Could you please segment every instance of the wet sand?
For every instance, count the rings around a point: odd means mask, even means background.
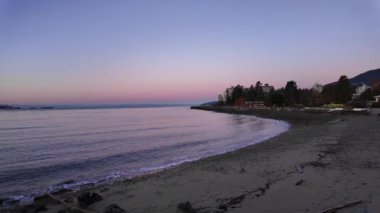
[[[112,204],[116,204],[127,212],[273,212],[321,212],[325,209],[358,200],[360,203],[337,211],[344,213],[375,213],[380,211],[380,116],[374,115],[339,115],[319,114],[299,112],[250,111],[238,113],[253,114],[263,117],[279,119],[290,122],[292,126],[288,132],[264,142],[233,152],[186,164],[150,175],[107,185],[100,186],[76,192],[67,192],[54,196],[64,202],[60,204],[51,198],[41,200],[28,207],[24,208],[25,212],[34,212],[37,207],[45,207],[44,212],[75,212],[74,208],[78,208],[77,197],[87,191],[94,192],[100,195],[103,199],[85,207],[80,207],[91,212],[104,212],[106,208]],[[228,111],[233,114],[237,111]]]

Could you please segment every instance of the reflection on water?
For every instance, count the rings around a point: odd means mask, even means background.
[[[193,110],[186,108],[173,108],[103,109],[31,111],[0,111],[0,197],[23,194],[40,193],[50,190],[55,190],[63,187],[72,188],[91,183],[98,183],[133,176],[190,161],[230,151],[259,142],[284,132],[289,128],[287,123],[250,116],[225,114]],[[72,179],[76,182],[69,184],[61,184],[68,179]]]

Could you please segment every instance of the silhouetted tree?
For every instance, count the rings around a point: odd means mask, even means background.
[[[379,84],[375,84],[373,87],[373,91],[372,91],[374,96],[380,95],[380,82]]]
[[[226,92],[226,97],[225,104],[228,105],[232,105],[233,104],[232,97],[232,92],[230,95],[229,89],[226,89],[225,94]]]
[[[297,85],[295,81],[291,80],[292,81],[288,81],[285,87],[284,92],[284,96],[286,105],[291,106],[297,103],[298,103],[299,99],[299,94]]]
[[[354,92],[354,89],[349,80],[347,77],[347,76],[344,75],[339,78],[339,79],[336,86],[336,97],[335,102],[343,104],[350,100],[351,100],[352,96]]]
[[[322,104],[326,104],[333,103],[336,101],[336,86],[335,84],[331,84],[329,85],[325,85],[323,88],[323,90],[321,96]]]
[[[244,98],[244,87],[240,85],[236,85],[238,86],[235,86],[231,95],[232,102],[233,104],[238,100],[242,98]]]
[[[370,89],[368,89],[361,94],[359,98],[361,100],[370,101],[374,99],[373,96],[374,98],[374,94],[372,90],[373,89],[368,88]]]
[[[262,85],[260,81],[257,81],[255,87],[255,100],[259,101],[263,101],[264,99],[264,93],[262,87]]]
[[[304,106],[309,106],[313,105],[313,91],[310,89],[300,89],[298,90],[299,94],[299,101],[298,103]]]
[[[247,101],[255,101],[256,99],[255,88],[252,84],[249,88],[245,89],[245,97]]]
[[[346,76],[341,76],[338,82],[324,86],[321,93],[311,89],[300,89],[295,81],[291,80],[286,83],[285,87],[277,90],[273,90],[268,93],[264,94],[263,88],[261,82],[257,81],[255,85],[251,85],[248,89],[240,85],[235,86],[232,91],[227,89],[226,105],[244,105],[245,101],[263,101],[268,106],[292,106],[300,104],[304,106],[309,106],[322,105],[326,103],[346,103],[351,99],[354,89],[349,80]],[[380,94],[380,84],[370,92],[370,91],[364,93],[362,98],[368,99],[372,96]],[[317,84],[316,84],[316,88],[322,86]],[[232,94],[228,94],[229,91]]]
[[[270,104],[275,106],[280,107],[284,105],[283,89],[279,89],[281,90],[277,90],[270,93],[269,100]]]

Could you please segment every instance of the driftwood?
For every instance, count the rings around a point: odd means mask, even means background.
[[[71,205],[67,203],[61,199],[49,193],[47,193],[48,196],[55,200],[59,202],[65,207],[71,209],[78,210],[84,213],[92,213],[92,211],[87,210],[74,206]]]
[[[343,204],[341,204],[335,207],[327,209],[321,211],[320,213],[333,213],[340,209],[341,209],[352,206],[359,204],[363,202],[362,200],[357,200],[355,201]]]
[[[300,185],[305,181],[302,179],[298,181],[294,184],[297,186]]]

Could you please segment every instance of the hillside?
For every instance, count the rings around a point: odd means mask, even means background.
[[[380,67],[379,69],[371,70],[358,75],[350,79],[351,83],[355,85],[362,83],[364,83],[370,86],[374,86],[376,83],[380,83]]]
[[[368,71],[367,71],[356,76],[350,79],[350,82],[354,85],[358,85],[362,83],[372,87],[377,84],[380,83],[380,68],[372,70]],[[338,82],[334,82],[324,85],[324,87],[335,85]]]

